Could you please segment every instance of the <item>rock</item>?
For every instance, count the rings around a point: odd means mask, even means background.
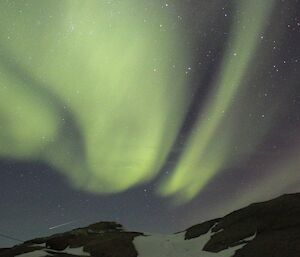
[[[36,256],[43,257],[81,257],[85,256],[98,257],[135,257],[144,256],[143,251],[154,252],[159,257],[205,257],[212,253],[224,257],[300,257],[300,194],[285,195],[269,201],[252,204],[247,207],[233,212],[223,217],[192,226],[186,230],[172,235],[146,235],[142,233],[126,231],[121,224],[113,222],[99,222],[84,228],[80,228],[67,232],[46,237],[34,239],[13,247],[0,249],[0,257],[14,257],[32,253]]]
[[[220,219],[215,219],[199,224],[195,225],[187,229],[185,234],[185,238],[186,240],[198,237],[202,235],[207,233]]]
[[[212,230],[215,233],[207,243],[203,249],[210,252],[219,252],[223,250],[234,246],[238,244],[243,244],[246,238],[255,235],[255,238],[248,244],[237,252],[236,256],[251,256],[246,253],[252,254],[252,256],[279,256],[276,249],[280,249],[281,254],[287,251],[291,248],[296,250],[294,254],[284,256],[294,257],[300,256],[297,245],[300,245],[300,194],[292,194],[290,195],[285,195],[270,201],[260,203],[252,204],[250,206],[234,212],[222,218]],[[271,254],[266,254],[266,252],[274,252]],[[257,254],[253,255],[253,251]]]

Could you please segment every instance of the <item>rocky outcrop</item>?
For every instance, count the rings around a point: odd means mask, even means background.
[[[46,256],[53,256],[57,257],[62,256],[91,256],[124,257],[137,257],[137,253],[132,242],[136,236],[142,235],[142,233],[124,231],[122,225],[112,222],[98,222],[100,223],[93,224],[85,228],[81,228],[73,230],[72,231],[43,238],[39,238],[25,242],[8,250],[0,252],[0,257],[12,257],[24,253],[33,252],[39,250],[44,250]],[[67,249],[82,249],[82,255],[76,255],[68,253],[73,251]]]
[[[125,231],[120,224],[112,222],[100,222],[84,228],[80,228],[64,233],[42,238],[31,240],[11,248],[0,249],[0,257],[30,257],[33,252],[34,256],[45,257],[81,257],[85,256],[98,257],[146,257],[150,256],[165,257],[208,257],[212,256],[241,257],[300,257],[300,194],[290,194],[265,202],[252,204],[247,207],[231,213],[222,218],[208,221],[191,227],[184,231],[169,236],[159,235],[146,235],[142,233]]]
[[[185,235],[185,240],[190,240],[188,239],[196,238],[207,233],[220,219],[215,219],[199,224],[195,225],[187,229]]]
[[[206,225],[205,230],[200,232],[207,232],[207,226],[211,225],[211,231],[214,233],[206,244],[203,250],[210,252],[219,252],[234,246],[247,244],[237,251],[234,257],[266,257],[264,256],[281,257],[285,256],[292,257],[300,257],[300,194],[291,194],[289,195],[284,195],[278,198],[266,202],[251,204],[250,206],[234,212],[218,220],[204,223],[198,226]],[[187,230],[187,235],[190,235],[195,226]]]

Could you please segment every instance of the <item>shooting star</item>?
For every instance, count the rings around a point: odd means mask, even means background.
[[[76,222],[79,220],[75,220],[65,223],[61,224],[51,227],[49,227],[49,230],[51,230],[59,228]]]

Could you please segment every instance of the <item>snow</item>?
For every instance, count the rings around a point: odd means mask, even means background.
[[[75,248],[71,248],[70,247],[66,248],[63,252],[64,253],[76,255],[85,256],[90,256],[90,254],[86,252],[83,251],[83,247]]]
[[[19,257],[42,257],[46,256],[47,253],[45,251],[41,250],[37,250],[35,251],[19,255],[16,255],[16,257],[18,256]]]
[[[136,249],[138,253],[138,257],[198,257],[231,257],[234,255],[235,251],[243,247],[246,243],[215,253],[207,252],[202,250],[204,246],[209,240],[214,233],[210,231],[208,233],[196,238],[185,240],[185,232],[180,233],[171,235],[159,235],[139,236],[135,238],[133,242]],[[42,250],[38,250],[28,253],[20,254],[15,257],[36,257],[53,256],[58,253],[71,254],[81,256],[90,256],[90,254],[83,251],[83,247],[73,248],[69,247],[62,251],[58,251],[52,250],[53,254],[48,253],[46,248]],[[249,242],[255,238],[256,234],[252,236],[240,241],[242,242]]]
[[[134,245],[138,252],[138,257],[180,257],[184,256],[187,257],[230,257],[234,255],[235,251],[243,247],[246,244],[244,244],[224,250],[218,253],[214,253],[203,251],[202,250],[204,246],[209,240],[213,233],[210,230],[208,233],[199,237],[188,240],[185,240],[184,237],[185,233],[181,233],[172,235],[161,235],[141,236],[134,238]]]
[[[83,247],[75,248],[69,248],[69,247],[62,251],[58,251],[52,250],[50,251],[56,253],[54,254],[61,253],[70,254],[82,256],[90,256],[90,254],[86,252],[83,251]],[[35,251],[19,255],[16,255],[16,257],[39,257],[52,256],[51,254],[43,250],[37,250]]]
[[[35,244],[29,245],[32,247],[42,247],[46,248],[46,243],[41,243],[43,244]]]

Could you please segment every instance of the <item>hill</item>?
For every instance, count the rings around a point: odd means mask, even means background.
[[[46,237],[34,239],[15,246],[11,248],[0,249],[0,257],[81,257],[85,256],[98,257],[220,257],[300,257],[300,193],[281,196],[269,201],[251,204],[247,207],[233,212],[221,218],[208,221],[191,227],[183,231],[170,235],[163,235],[147,234],[139,232],[126,231],[121,224],[113,222],[101,222],[67,232]]]

